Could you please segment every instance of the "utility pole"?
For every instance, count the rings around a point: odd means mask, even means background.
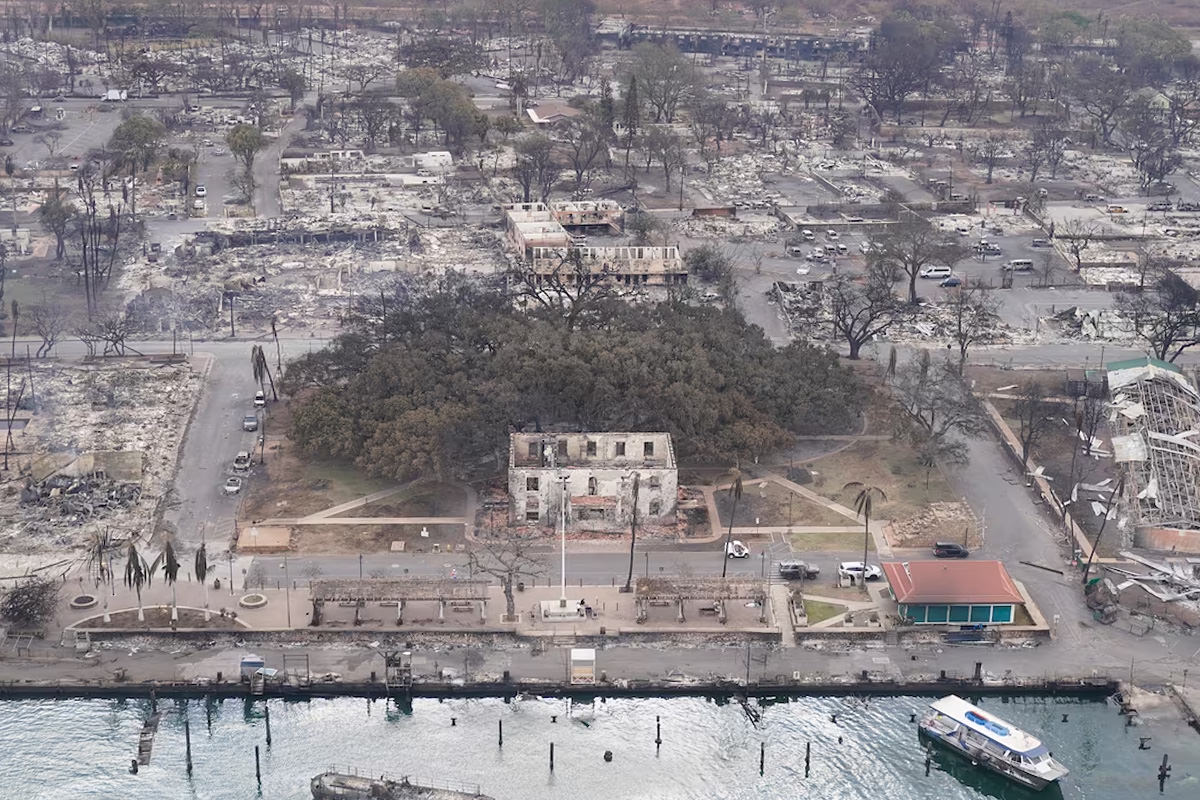
[[[560,498],[560,527],[561,541],[560,574],[561,583],[560,606],[565,608],[566,602],[565,586],[566,582],[565,566],[566,562],[566,525],[568,476],[564,474],[560,479],[562,488]]]

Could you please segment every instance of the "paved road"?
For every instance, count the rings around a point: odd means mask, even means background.
[[[279,191],[280,172],[279,167],[279,159],[283,152],[289,145],[295,134],[303,130],[307,123],[307,116],[301,103],[298,110],[283,128],[279,136],[256,156],[253,171],[255,184],[254,197],[254,206],[257,217],[278,217],[281,213],[281,205]],[[311,92],[305,102],[315,99],[315,92]]]
[[[465,579],[472,577],[466,553],[374,553],[361,556],[361,574],[366,577],[424,576]],[[648,547],[637,546],[634,556],[634,577],[659,574],[720,575],[722,564],[719,542],[701,549],[678,550],[669,544],[655,544]],[[615,549],[611,552],[573,552],[579,543],[568,543],[567,563],[568,593],[572,585],[578,588],[580,581],[585,585],[624,584],[629,568],[628,550]],[[327,555],[289,558],[286,573],[296,582],[314,577],[337,578],[357,578],[360,574],[360,557],[355,555]],[[775,578],[777,560],[792,555],[785,544],[773,542],[764,546],[752,542],[750,558],[729,560],[727,575],[754,577],[770,575]],[[538,585],[560,585],[560,550],[547,546],[538,552],[547,570],[537,580]],[[833,576],[839,561],[861,558],[861,552],[827,552],[805,558],[821,567],[823,576]],[[252,563],[261,565],[268,582],[281,581],[285,573],[283,556],[257,556]]]
[[[204,538],[224,548],[233,530],[233,522],[240,497],[223,495],[221,487],[237,452],[253,450],[259,434],[242,431],[241,421],[244,416],[255,413],[252,402],[258,387],[253,381],[249,364],[250,341],[203,342],[194,346],[198,357],[210,359],[209,374],[184,443],[179,473],[176,479],[176,495],[163,520],[174,527],[180,543],[188,549]],[[310,348],[324,343],[306,339],[281,339],[284,360],[296,357]]]

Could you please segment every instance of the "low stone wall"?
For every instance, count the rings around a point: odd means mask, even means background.
[[[1191,554],[1200,554],[1200,531],[1165,528],[1158,528],[1142,527],[1135,530],[1135,543],[1137,547],[1167,552]]]

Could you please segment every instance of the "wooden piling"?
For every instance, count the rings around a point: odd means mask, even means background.
[[[504,746],[503,745],[503,719],[498,720],[498,742],[500,747]]]
[[[255,755],[255,759],[256,781],[261,789],[261,779],[260,756],[260,748],[257,744],[254,749]]]
[[[185,710],[185,715],[184,719],[186,772],[190,777],[193,771],[193,765],[191,747],[190,728],[190,724]]]
[[[264,716],[265,722],[266,744],[269,748],[272,744],[271,727],[270,720],[269,703],[264,702]]]
[[[805,751],[805,759],[804,764],[805,778],[809,778],[810,770],[811,746],[811,742],[806,742]]]
[[[661,746],[662,741],[661,736],[661,717],[656,714],[656,735],[655,740],[656,748],[656,752]]]
[[[553,772],[554,770],[554,744],[552,741],[549,748],[549,763],[550,771]]]
[[[765,765],[765,741],[760,742],[760,763],[759,768],[760,776],[764,775]]]

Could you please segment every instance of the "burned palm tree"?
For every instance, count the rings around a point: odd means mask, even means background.
[[[640,475],[635,472],[632,481],[632,506],[631,529],[631,540],[629,556],[629,564],[627,578],[623,591],[629,593],[632,589],[631,585],[634,560],[634,550],[636,542],[636,532],[638,517],[638,506],[640,479]]]
[[[266,381],[270,384],[273,400],[278,400],[273,380],[265,354],[261,345],[253,345],[251,352],[252,373],[255,381],[259,384],[265,395],[266,387]]]
[[[737,505],[741,498],[743,493],[743,483],[740,471],[736,467],[733,472],[734,478],[729,488],[729,493],[733,500],[728,529],[723,552],[723,563],[721,577],[725,578],[727,574],[727,569],[729,557],[729,550],[732,539],[732,529],[736,513]]]
[[[102,532],[94,533],[89,541],[86,556],[86,564],[90,574],[95,575],[95,585],[98,590],[113,579],[111,563],[113,543],[110,531],[106,529]],[[104,623],[111,623],[108,594],[103,593]]]
[[[210,614],[209,593],[208,584],[206,579],[213,569],[209,564],[207,559],[206,544],[203,540],[195,554],[193,568],[195,577],[202,585],[204,592],[204,619],[207,623],[210,619]]]
[[[134,542],[131,540],[128,545],[125,569],[124,580],[126,586],[135,590],[138,604],[138,622],[145,622],[145,617],[142,602],[142,589],[150,585],[152,581],[153,574],[158,568],[161,556],[152,564],[148,563],[138,551]]]
[[[175,586],[181,566],[177,558],[171,542],[167,540],[162,555],[155,561],[156,565],[161,563],[164,578],[171,590],[172,602],[171,618],[173,622],[178,622],[178,610]]]

